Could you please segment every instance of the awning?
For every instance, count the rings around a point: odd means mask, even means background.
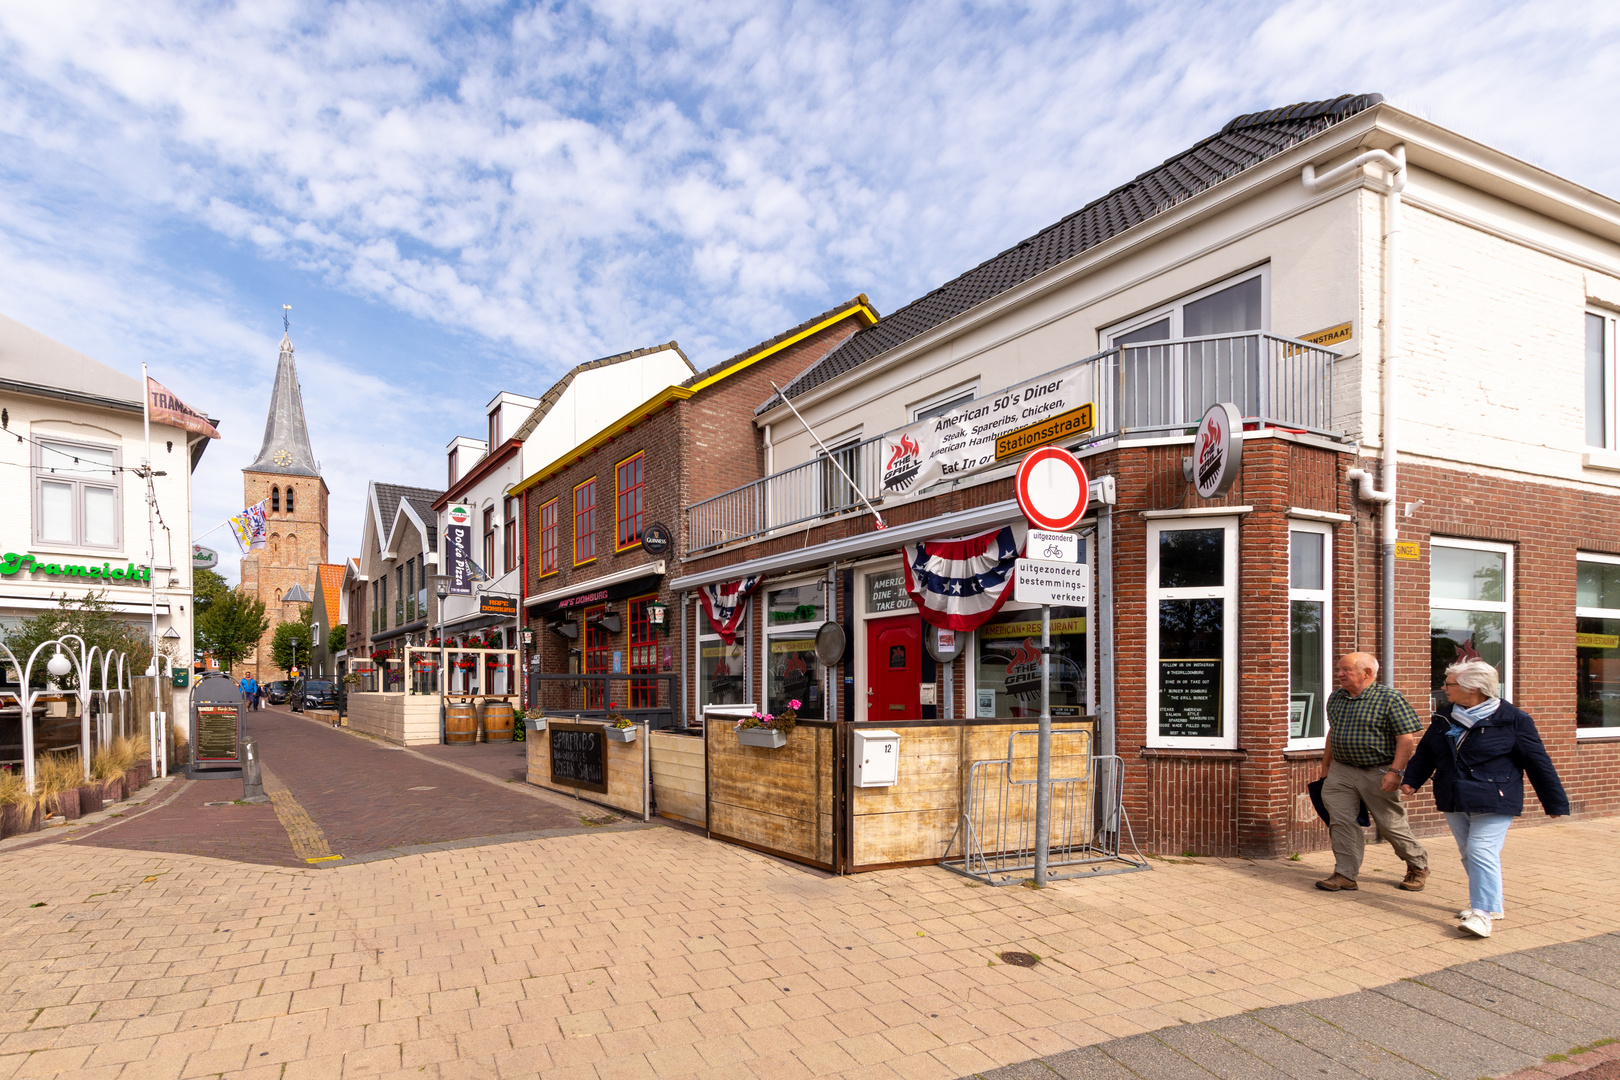
[[[992,525],[1004,524],[1022,518],[1015,499],[890,527],[807,547],[799,548],[749,561],[716,566],[672,580],[670,586],[673,591],[679,592],[718,582],[759,574],[773,574],[857,559],[885,552],[898,552],[902,544],[968,534]]]
[[[453,622],[445,622],[444,627],[445,633],[455,633],[459,634],[504,624],[516,625],[515,617],[474,613],[463,617]]]
[[[566,610],[622,598],[655,588],[657,580],[665,575],[666,560],[657,560],[582,582],[550,590],[524,598],[524,606],[531,616],[544,616],[560,610]]]

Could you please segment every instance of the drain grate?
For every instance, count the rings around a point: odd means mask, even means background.
[[[1006,951],[997,954],[999,958],[1006,964],[1023,967],[1033,967],[1039,963],[1039,958],[1031,953],[1019,951]]]

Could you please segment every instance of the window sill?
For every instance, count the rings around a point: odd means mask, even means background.
[[[1245,761],[1249,755],[1244,749],[1207,749],[1168,747],[1141,747],[1139,757],[1146,758],[1181,759],[1198,759],[1224,761]]]
[[[1604,728],[1577,728],[1577,742],[1620,740],[1620,727],[1606,727]]]
[[[1324,747],[1298,747],[1287,749],[1282,753],[1285,761],[1320,760],[1324,755]]]
[[[1594,448],[1582,453],[1582,462],[1583,468],[1596,470],[1620,472],[1620,452]]]
[[[121,547],[113,548],[77,547],[62,545],[34,545],[29,547],[28,554],[93,558],[108,561],[112,560],[128,562],[132,561],[132,557],[126,557]],[[156,569],[169,569],[166,567],[160,567]]]

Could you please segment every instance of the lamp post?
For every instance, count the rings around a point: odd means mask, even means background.
[[[19,676],[18,692],[7,694],[19,705],[19,725],[21,730],[24,773],[27,789],[31,795],[35,788],[35,767],[33,717],[33,707],[46,690],[35,691],[31,687],[32,665],[44,649],[54,646],[55,651],[46,663],[46,671],[53,678],[59,679],[71,672],[78,661],[71,651],[63,652],[64,637],[41,642],[30,654],[26,664],[20,663],[5,643],[0,643],[0,649]],[[84,690],[84,667],[80,667],[80,691],[82,703]],[[66,635],[78,640],[82,646],[82,640],[73,635]],[[81,714],[81,725],[88,722]]]
[[[444,639],[445,629],[445,602],[450,594],[448,580],[445,575],[435,575],[435,594],[438,601],[438,631],[439,651],[438,679],[440,683],[441,709],[441,744],[445,743],[445,714],[447,706],[447,698],[449,673]]]

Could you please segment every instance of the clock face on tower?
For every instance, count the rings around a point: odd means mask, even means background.
[[[279,466],[286,467],[290,462],[292,458],[290,453],[287,449],[283,448],[277,450],[273,456],[273,461]]]

